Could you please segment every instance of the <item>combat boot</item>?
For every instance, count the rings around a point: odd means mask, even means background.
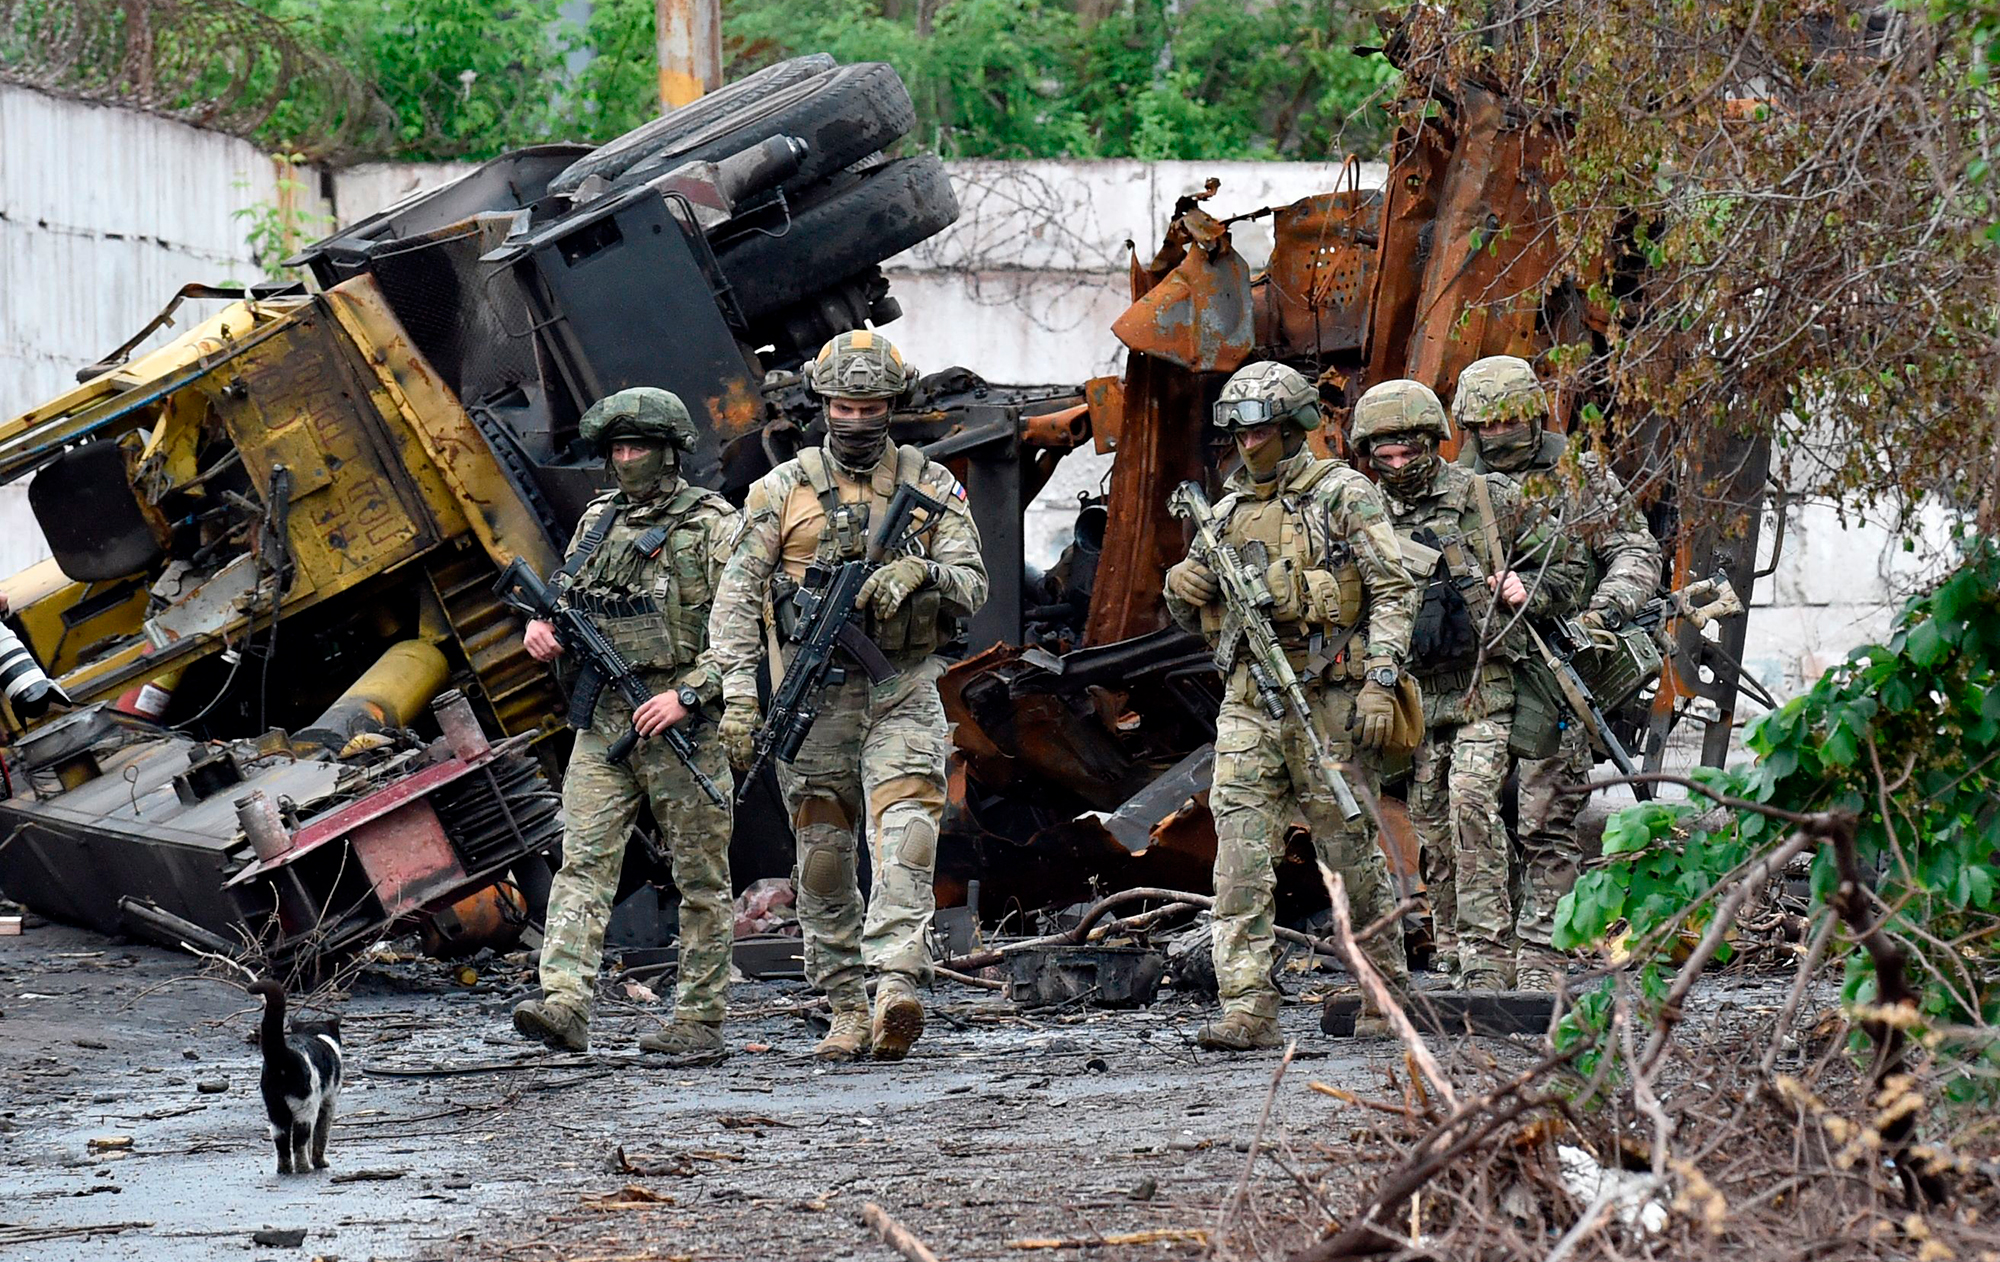
[[[638,1041],[639,1049],[644,1052],[662,1053],[673,1056],[685,1056],[723,1053],[725,1047],[719,1031],[719,1023],[677,1020],[665,1027],[643,1035]]]
[[[580,1052],[587,1050],[589,1023],[587,1016],[566,1004],[543,1000],[526,1000],[515,1006],[512,1015],[514,1028],[523,1036],[540,1042],[554,1050]]]
[[[866,1006],[837,1008],[833,1011],[829,1032],[816,1046],[813,1053],[815,1059],[828,1062],[844,1062],[851,1061],[870,1050],[870,1015]]]
[[[1512,967],[1500,968],[1487,963],[1479,966],[1467,968],[1462,975],[1461,989],[1471,991],[1477,990],[1496,991],[1513,990],[1515,986]]]
[[[903,1059],[923,1032],[925,1013],[911,983],[899,976],[889,975],[879,983],[871,1030],[874,1057],[879,1060],[891,1061]]]
[[[1551,951],[1523,946],[1516,953],[1516,988],[1520,990],[1553,993],[1561,988],[1566,971],[1564,957]]]
[[[1282,1043],[1277,1018],[1246,1012],[1229,1012],[1216,1021],[1203,1025],[1196,1033],[1196,1044],[1204,1049],[1238,1052],[1279,1047]]]

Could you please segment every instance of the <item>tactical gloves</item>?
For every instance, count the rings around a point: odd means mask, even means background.
[[[1169,593],[1186,604],[1196,607],[1204,606],[1215,601],[1221,591],[1212,570],[1190,555],[1167,571],[1165,586]]]
[[[1363,686],[1357,696],[1355,704],[1356,743],[1363,751],[1380,752],[1392,736],[1395,718],[1396,690],[1394,685],[1385,685],[1371,678]],[[1379,665],[1391,665],[1385,662]]]
[[[753,762],[756,732],[761,725],[762,717],[757,702],[750,698],[729,699],[718,727],[718,737],[732,767],[740,772]]]
[[[903,556],[884,564],[866,579],[857,594],[857,603],[869,606],[877,619],[885,619],[893,615],[902,605],[929,577],[929,567],[923,559],[915,556]]]

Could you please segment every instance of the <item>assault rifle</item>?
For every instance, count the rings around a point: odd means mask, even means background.
[[[519,557],[505,568],[492,591],[503,603],[529,617],[550,622],[558,641],[574,656],[580,668],[568,702],[568,724],[579,731],[589,726],[603,688],[610,685],[636,709],[655,694],[589,617],[569,605],[558,590],[550,587]],[[694,761],[694,745],[680,727],[670,727],[656,734],[688,771],[707,797],[717,806],[727,806],[727,798]],[[641,737],[635,728],[621,735],[609,748],[607,755],[614,763],[624,763]]]
[[[1216,667],[1226,676],[1233,669],[1239,645],[1248,645],[1247,668],[1264,707],[1274,720],[1283,721],[1289,709],[1303,729],[1315,767],[1334,795],[1345,819],[1354,820],[1362,811],[1313,719],[1305,692],[1273,628],[1267,612],[1275,600],[1263,576],[1244,562],[1235,549],[1222,543],[1214,514],[1199,484],[1190,480],[1179,485],[1168,499],[1171,514],[1193,522],[1196,532],[1191,551],[1217,576],[1224,608],[1224,622],[1215,655]]]
[[[820,691],[827,685],[845,682],[845,670],[834,664],[835,649],[844,649],[875,683],[887,682],[896,672],[878,646],[863,632],[857,598],[865,581],[891,557],[900,554],[923,526],[911,526],[916,508],[925,509],[928,523],[939,521],[946,507],[907,483],[896,490],[862,557],[830,566],[816,562],[810,566],[793,600],[798,621],[788,638],[795,648],[774,691],[767,717],[757,737],[753,759],[739,783],[738,801],[742,802],[772,758],[793,762],[816,719]]]
[[[1667,621],[1682,617],[1699,629],[1720,618],[1742,613],[1744,609],[1726,574],[1719,572],[1648,602],[1620,627],[1596,633],[1569,619],[1553,622],[1543,631],[1529,625],[1531,640],[1554,676],[1572,712],[1587,725],[1591,736],[1625,776],[1637,774],[1636,763],[1612,730],[1604,712],[1625,703],[1658,671],[1661,660],[1653,640]],[[1577,660],[1585,654],[1608,654],[1613,668],[1601,673],[1613,695],[1604,698],[1579,669]],[[1623,628],[1636,629],[1651,656],[1635,665],[1633,645]],[[1643,799],[1651,798],[1647,786],[1639,784],[1634,792]]]

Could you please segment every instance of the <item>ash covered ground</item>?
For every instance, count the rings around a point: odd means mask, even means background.
[[[363,972],[341,1002],[350,1078],[329,1152],[330,1172],[278,1177],[257,1094],[256,1005],[198,959],[32,920],[26,935],[0,939],[0,1070],[10,1087],[0,1110],[0,1245],[50,1228],[75,1233],[7,1246],[7,1257],[53,1261],[80,1258],[895,1258],[859,1220],[867,1201],[879,1204],[945,1257],[1195,1257],[1189,1240],[1025,1252],[1013,1242],[1212,1228],[1237,1183],[1279,1053],[1230,1058],[1195,1051],[1189,1039],[1208,1009],[1164,996],[1149,1010],[1018,1015],[996,993],[941,983],[925,1037],[907,1062],[826,1067],[808,1057],[820,1031],[796,1011],[811,999],[802,983],[754,982],[732,986],[728,1060],[708,1068],[676,1068],[633,1047],[664,1006],[615,1001],[598,1013],[590,1056],[557,1055],[527,1045],[512,1032],[508,1011],[532,983],[520,962],[490,961],[469,987],[444,963],[418,959]],[[1269,1134],[1295,1146],[1339,1131],[1345,1107],[1306,1088],[1313,1078],[1372,1093],[1401,1061],[1398,1044],[1333,1040],[1317,1032],[1318,1006],[1300,1002],[1283,1017],[1300,1050],[1276,1097]],[[1262,1214],[1298,1202],[1301,1240],[1311,1219],[1286,1173],[1264,1161],[1253,1178]],[[304,1229],[301,1245],[257,1244],[258,1233]]]

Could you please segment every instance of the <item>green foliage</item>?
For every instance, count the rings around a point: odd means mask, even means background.
[[[917,143],[950,156],[1228,159],[1270,157],[1324,158],[1380,146],[1387,117],[1362,106],[1395,74],[1379,55],[1356,56],[1350,46],[1373,35],[1331,0],[1280,0],[1250,7],[1230,0],[1139,0],[1097,15],[1043,0],[923,0],[926,26],[903,0],[732,0],[723,7],[730,78],[785,57],[823,50],[843,61],[888,61],[903,75],[918,109]],[[559,16],[556,0],[522,0],[496,9],[484,0],[251,0],[371,84],[396,114],[393,157],[484,158],[513,147],[554,139],[608,140],[658,114],[653,0],[595,0],[582,27]],[[293,113],[281,106],[269,130],[280,140]]]
[[[1884,928],[1911,954],[1913,983],[1921,985],[1921,1014],[1932,1026],[1989,1023],[2000,1018],[2000,990],[1993,975],[2000,894],[2000,548],[1986,541],[1970,544],[1967,559],[1936,590],[1907,604],[1888,643],[1860,647],[1801,696],[1754,724],[1746,736],[1755,762],[1697,777],[1719,794],[1799,813],[1845,808],[1858,816],[1857,847],[1863,865],[1880,873],[1875,895],[1891,910]],[[1656,980],[1680,927],[1702,925],[1713,912],[1713,900],[1748,864],[1781,844],[1784,826],[1749,810],[1726,812],[1718,825],[1707,802],[1645,803],[1621,811],[1606,824],[1603,865],[1585,873],[1558,906],[1556,944],[1567,949],[1601,944],[1622,931]],[[1829,959],[1844,968],[1846,1000],[1866,1003],[1875,997],[1871,962],[1857,943],[1837,934]],[[1818,910],[1837,882],[1834,856],[1824,849],[1813,858],[1811,891]],[[1591,1010],[1580,1008],[1571,1036],[1590,1037]]]
[[[279,266],[281,260],[296,252],[300,245],[332,229],[332,218],[306,206],[317,206],[307,183],[298,177],[297,170],[306,160],[303,154],[285,153],[272,156],[279,169],[274,200],[258,202],[232,211],[232,217],[242,225],[252,257],[268,279],[283,279],[286,269]],[[234,187],[247,191],[255,185],[246,177],[235,180]]]

